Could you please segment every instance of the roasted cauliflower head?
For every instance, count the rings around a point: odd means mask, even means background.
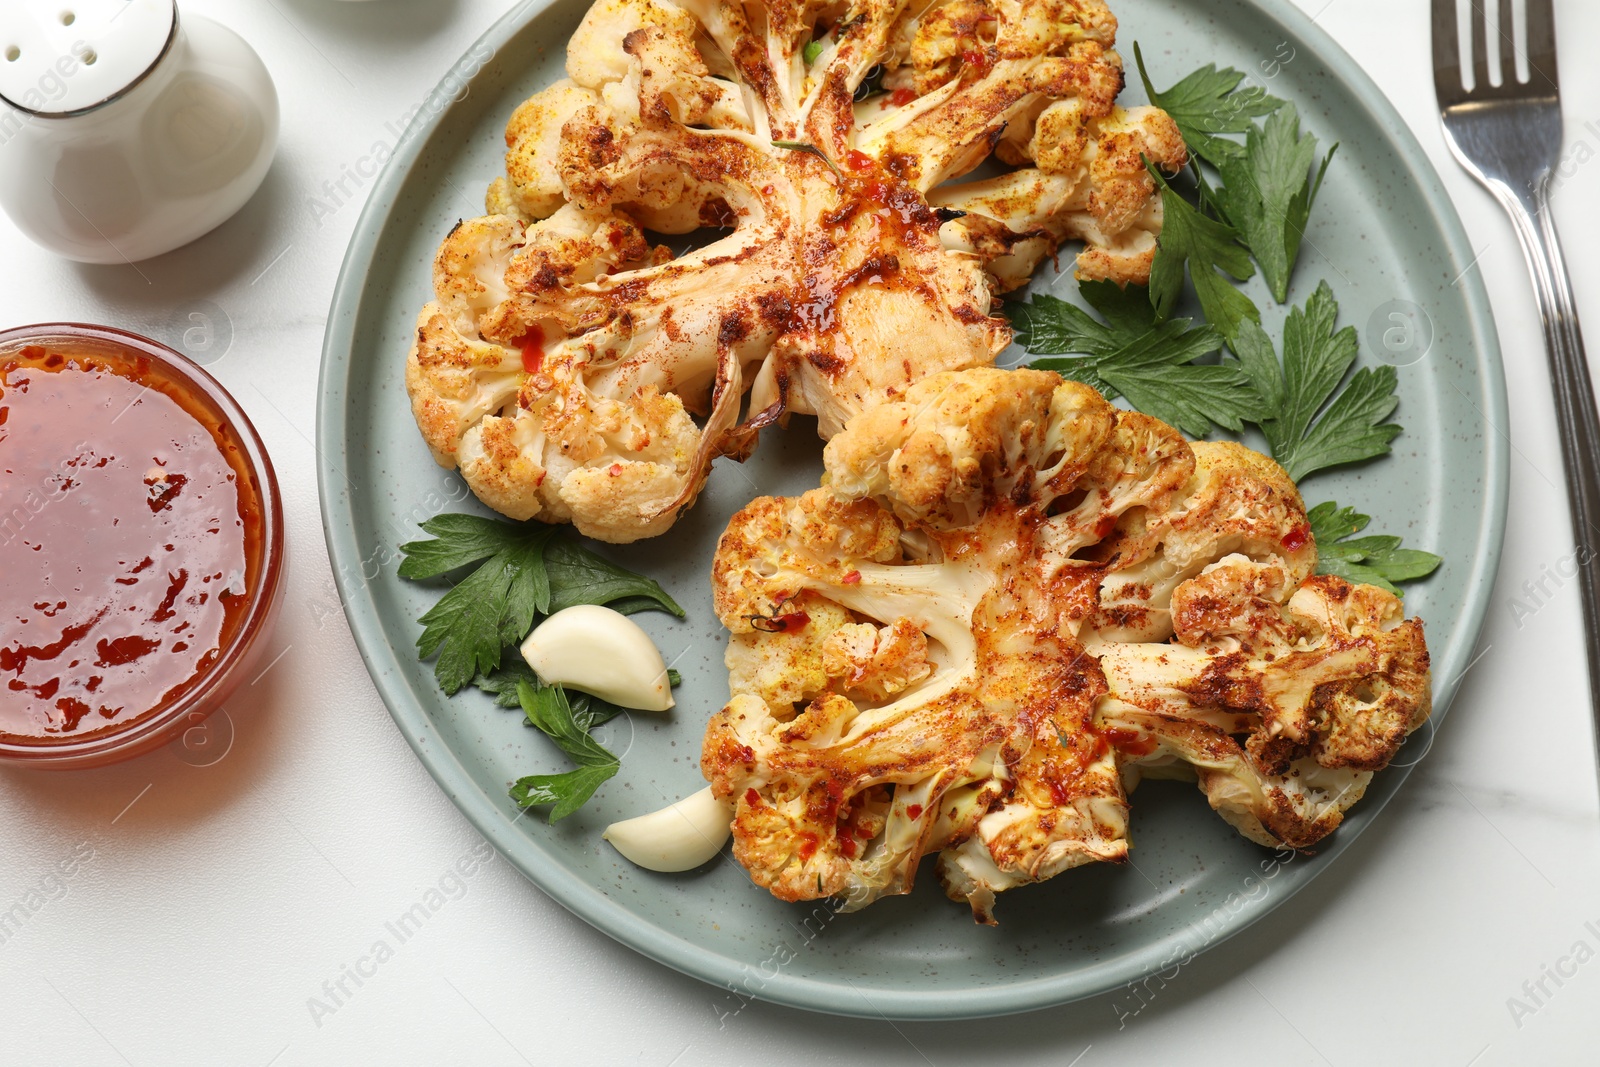
[[[946,891],[990,923],[995,893],[1088,862],[1126,859],[1129,791],[1143,774],[1195,778],[1215,810],[1253,841],[1303,849],[1332,831],[1371,778],[1429,713],[1428,657],[1421,628],[1386,591],[1313,575],[1317,553],[1298,491],[1274,462],[1235,443],[1189,442],[1158,419],[1113,408],[1095,390],[1042,371],[978,368],[937,374],[855,417],[826,445],[824,485],[797,498],[759,497],[735,516],[719,544],[712,572],[716,611],[731,634],[727,655],[732,699],[707,725],[701,767],[716,794],[734,801],[734,855],[755,881],[786,901],[836,895],[851,909],[909,889],[922,857],[933,852]]]
[[[990,314],[992,294],[1026,284],[1034,267],[1068,240],[1081,240],[1080,276],[1146,281],[1160,223],[1160,201],[1143,160],[1175,172],[1187,158],[1175,124],[1159,109],[1116,107],[1124,71],[1113,46],[1116,23],[1101,0],[859,0],[770,5],[702,0],[598,0],[568,44],[567,77],[521,104],[507,125],[506,173],[489,188],[486,216],[459,224],[438,250],[434,301],[421,311],[405,377],[418,425],[438,462],[458,468],[480,499],[510,517],[568,521],[600,540],[625,542],[663,532],[696,496],[717,455],[746,456],[758,429],[793,413],[814,415],[825,438],[870,404],[897,397],[930,373],[990,364],[1011,337],[1004,319]],[[678,257],[648,235],[726,229],[727,234]],[[952,183],[992,156],[1004,164],[1000,176]]]

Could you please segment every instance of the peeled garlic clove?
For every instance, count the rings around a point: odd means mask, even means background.
[[[594,605],[578,605],[556,612],[535,628],[519,648],[524,658],[543,681],[583,691],[626,708],[662,712],[674,706],[666,665],[651,639],[635,622],[613,609]]]
[[[694,869],[716,856],[731,835],[733,808],[731,802],[714,797],[710,786],[661,810],[610,825],[602,836],[621,854],[636,865],[655,871],[671,873]]]

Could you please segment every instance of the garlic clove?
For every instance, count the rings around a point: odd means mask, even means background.
[[[692,870],[715,857],[730,837],[733,807],[729,801],[716,798],[709,786],[699,792],[655,812],[612,824],[604,831],[603,838],[628,860],[645,869],[668,873]]]
[[[644,630],[626,616],[610,608],[594,605],[578,605],[558,611],[536,627],[519,648],[524,658],[543,681],[583,691],[626,708],[662,712],[674,706],[667,669],[657,648]]]

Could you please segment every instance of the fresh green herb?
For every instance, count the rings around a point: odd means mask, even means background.
[[[549,613],[580,604],[604,604],[624,614],[631,614],[646,610],[663,610],[683,619],[685,612],[656,581],[617,565],[568,538],[560,538],[550,544],[543,556],[551,587]]]
[[[510,648],[503,653],[503,661],[500,666],[486,673],[478,674],[472,682],[477,688],[493,697],[496,705],[506,708],[519,707],[518,686],[524,682],[535,687],[543,684],[529,665]]]
[[[1323,282],[1304,307],[1291,310],[1284,330],[1282,359],[1262,328],[1260,311],[1236,284],[1254,276],[1253,253],[1273,294],[1283,301],[1310,212],[1333,152],[1315,170],[1317,140],[1301,130],[1296,110],[1255,87],[1237,88],[1243,75],[1207,66],[1163,93],[1155,92],[1139,62],[1152,98],[1173,113],[1195,153],[1216,163],[1227,184],[1214,187],[1202,167],[1195,165],[1201,207],[1196,207],[1146,162],[1162,198],[1164,221],[1153,262],[1148,297],[1152,313],[1141,310],[1135,286],[1117,294],[1109,284],[1085,284],[1080,291],[1106,322],[1053,297],[1040,296],[1014,310],[1019,340],[1033,354],[1081,353],[1081,359],[1046,359],[1030,364],[1086,382],[1198,437],[1215,425],[1237,432],[1247,420],[1260,426],[1275,458],[1296,481],[1320,469],[1386,454],[1401,427],[1389,420],[1396,406],[1397,376],[1392,366],[1351,371],[1358,349],[1354,328],[1334,329],[1339,307]],[[1183,293],[1186,274],[1193,285],[1207,324],[1170,319]],[[1210,361],[1219,334],[1233,356]],[[1243,146],[1220,135],[1246,133]]]
[[[1265,332],[1255,322],[1245,321],[1231,347],[1272,417],[1258,421],[1276,460],[1295,482],[1323,468],[1384,455],[1401,427],[1387,420],[1397,405],[1397,376],[1394,367],[1362,368],[1345,379],[1357,355],[1358,341],[1353,326],[1334,331],[1339,307],[1324,281],[1303,307],[1292,309],[1285,324],[1281,364]]]
[[[1402,593],[1394,583],[1419,579],[1433,572],[1443,562],[1439,556],[1420,550],[1400,548],[1401,539],[1395,536],[1373,535],[1357,538],[1352,536],[1366,528],[1370,520],[1368,516],[1330,501],[1316,505],[1307,513],[1318,552],[1318,573],[1333,575],[1352,582],[1376,585],[1398,595]]]
[[[824,49],[824,43],[819,40],[814,40],[809,42],[804,46],[803,53],[803,61],[808,66],[814,63]]]
[[[1088,384],[1199,437],[1214,424],[1236,432],[1246,420],[1260,427],[1274,457],[1296,483],[1322,469],[1385,455],[1401,428],[1390,419],[1397,405],[1394,367],[1353,370],[1359,342],[1352,326],[1337,330],[1338,304],[1324,281],[1302,307],[1289,309],[1280,354],[1262,327],[1259,309],[1234,283],[1251,279],[1257,266],[1277,302],[1285,304],[1308,219],[1337,145],[1317,161],[1318,140],[1302,130],[1296,109],[1254,85],[1241,87],[1243,73],[1207,65],[1161,93],[1154,89],[1136,44],[1135,57],[1150,99],[1173,116],[1190,149],[1198,206],[1183,196],[1153,167],[1165,215],[1147,290],[1084,282],[1079,291],[1100,317],[1048,295],[1009,308],[1019,341],[1030,353],[1050,356],[1030,364]],[[1312,509],[1310,518],[1319,548],[1321,571],[1396,591],[1394,583],[1422,577],[1439,566],[1439,556],[1401,547],[1398,537],[1357,536],[1369,518],[1329,502]],[[1207,321],[1201,324],[1173,317],[1188,275]],[[1212,361],[1223,341],[1228,351]]]
[[[434,674],[445,693],[455,693],[481,675],[490,675],[501,665],[504,648],[525,638],[537,617],[577,604],[606,604],[628,611],[661,609],[683,618],[683,609],[654,581],[617,566],[543,524],[512,524],[470,515],[444,514],[421,525],[434,539],[403,544],[399,575],[415,580],[433,578],[475,563],[477,567],[440,598],[419,620],[425,627],[417,643],[421,658],[437,655]]]
[[[838,168],[830,158],[816,146],[807,142],[780,140],[774,140],[770,143],[775,147],[791,151],[802,152],[813,155],[823,161],[836,176],[843,177]]]
[[[1219,205],[1259,264],[1263,277],[1278,303],[1286,302],[1290,275],[1299,251],[1310,211],[1337,146],[1330,149],[1312,177],[1318,142],[1310,133],[1301,134],[1298,113],[1293,104],[1285,104],[1258,126],[1250,126],[1243,153],[1221,161],[1218,168],[1224,182],[1223,190],[1208,190],[1209,201]]]
[[[1219,351],[1223,337],[1210,325],[1193,326],[1187,318],[1157,322],[1150,302],[1142,289],[1131,285],[1125,289],[1111,282],[1082,282],[1079,291],[1103,318],[1103,322],[1064,300],[1042,294],[1010,311],[1019,342],[1031,353],[1079,353],[1078,358],[1045,358],[1028,364],[1035,369],[1051,370],[1100,390],[1109,398],[1124,395],[1134,407],[1176,426],[1192,436],[1205,436],[1215,423],[1236,433],[1242,431],[1244,421],[1264,418],[1265,410],[1238,364],[1198,364],[1193,361]]]
[[[1252,127],[1252,120],[1273,113],[1284,103],[1258,86],[1237,87],[1245,76],[1239,71],[1210,64],[1194,72],[1163,92],[1158,92],[1150,81],[1137,42],[1135,48],[1136,64],[1150,100],[1172,116],[1192,153],[1215,165],[1243,155],[1246,150],[1236,142],[1218,135],[1247,133]]]
[[[1247,296],[1220,271],[1241,283],[1254,275],[1255,268],[1246,249],[1239,242],[1239,233],[1226,222],[1204,215],[1171,187],[1157,169],[1147,163],[1147,167],[1159,186],[1163,210],[1163,224],[1150,274],[1150,299],[1158,319],[1168,319],[1182,294],[1186,266],[1206,319],[1231,341],[1242,321],[1260,322],[1260,312]]]
[[[420,579],[437,576],[486,558],[498,552],[515,548],[524,543],[525,537],[523,528],[473,515],[447,513],[438,515],[421,525],[423,530],[436,536],[434,540],[411,542],[401,547],[406,556],[399,569],[401,577]]]
[[[547,611],[552,591],[542,558],[555,527],[535,527],[520,531],[506,524],[467,515],[440,515],[421,526],[436,539],[401,545],[404,558],[398,572],[403,578],[426,579],[481,561],[478,567],[446,593],[419,620],[425,627],[417,642],[420,657],[436,656],[435,674],[445,692],[453,694],[478,674],[498,667],[503,647],[526,636],[537,614]]]
[[[578,767],[564,773],[528,776],[518,780],[510,790],[511,797],[521,808],[552,804],[548,819],[552,823],[571,814],[584,804],[601,784],[616,774],[620,765],[618,758],[595,741],[589,732],[590,727],[578,720],[564,690],[560,686],[539,687],[522,680],[517,686],[518,699],[529,723],[549,736]]]
[[[1008,309],[1018,342],[1034,353],[1072,353],[1100,357],[1112,355],[1148,334],[1155,318],[1146,289],[1136,285],[1121,286],[1114,282],[1083,281],[1079,283],[1079,294],[1104,318],[1103,322],[1064,300],[1044,294],[1035,294],[1030,304],[1011,305]],[[1188,320],[1174,320],[1174,325],[1161,324],[1165,333],[1183,333]],[[1211,345],[1195,354],[1217,351],[1221,341],[1212,330],[1207,335]]]
[[[520,707],[519,685],[523,683],[537,687],[545,686],[532,669],[512,650],[508,650],[501,666],[489,673],[477,676],[473,683],[477,688],[492,696],[498,706],[508,708]],[[575,719],[587,729],[610,720],[625,709],[599,697],[574,690],[567,695]],[[678,671],[668,668],[669,686],[675,688],[681,685],[682,679]]]
[[[548,687],[512,648],[507,651],[504,663],[494,671],[475,677],[473,685],[492,696],[497,706],[507,708],[521,707],[519,689],[524,684],[539,689]],[[565,693],[574,719],[585,730],[601,725],[623,712],[624,708],[591,694],[573,690]]]

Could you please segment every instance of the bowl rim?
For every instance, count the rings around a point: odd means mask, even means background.
[[[32,324],[0,330],[0,353],[11,353],[27,345],[63,341],[95,340],[152,359],[175,381],[222,415],[222,432],[235,440],[255,481],[262,515],[260,576],[250,591],[250,602],[233,637],[195,685],[178,700],[149,718],[75,742],[31,746],[0,741],[0,761],[9,765],[53,769],[98,766],[139,755],[167,743],[178,730],[196,726],[220,706],[270,631],[270,622],[281,600],[286,550],[283,502],[275,470],[264,444],[249,417],[227,389],[205,369],[164,344],[128,330],[104,325],[63,321]]]

